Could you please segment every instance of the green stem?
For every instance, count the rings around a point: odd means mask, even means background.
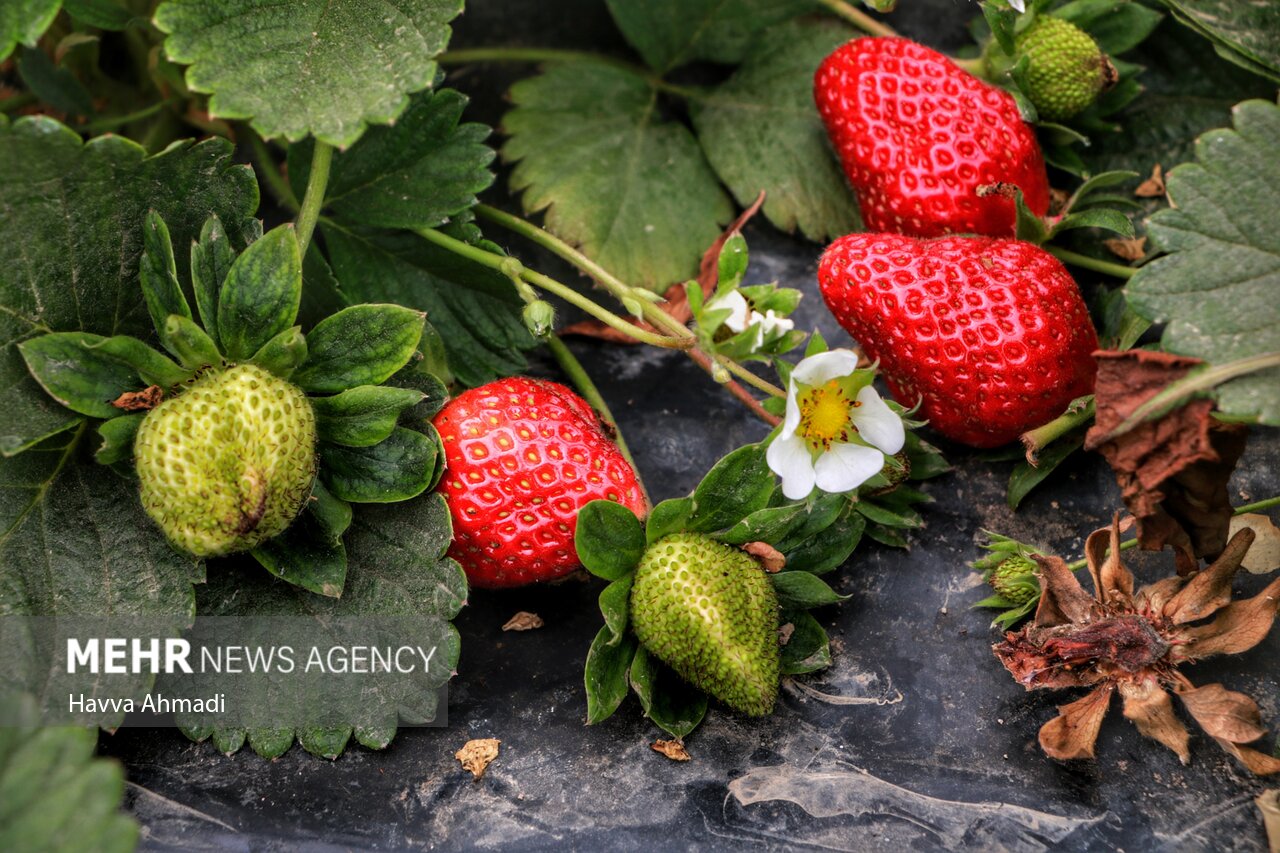
[[[258,173],[277,202],[296,215],[301,207],[292,188],[284,177],[269,148],[261,136],[248,124],[238,126],[244,133],[253,151],[253,158],[258,167]]]
[[[1280,495],[1252,503],[1233,508],[1233,515],[1236,516],[1280,506]],[[1068,568],[1075,572],[1088,566],[1087,559],[1081,559],[1068,564]],[[1120,551],[1130,550],[1138,546],[1139,542],[1136,538],[1122,542],[1119,547]]]
[[[526,268],[515,258],[499,255],[461,241],[435,230],[426,228],[414,231],[420,236],[446,249],[504,274],[514,276],[532,285],[555,295],[576,306],[607,325],[643,343],[665,348],[684,349],[691,345],[684,340],[650,332],[625,320],[569,287],[545,275]]]
[[[155,103],[134,112],[120,116],[108,117],[90,122],[78,129],[84,132],[92,134],[111,130],[154,115],[177,101],[177,99],[171,99]]]
[[[655,89],[687,99],[699,98],[702,94],[696,90],[669,83],[642,66],[612,57],[591,52],[548,48],[496,47],[484,47],[447,51],[436,58],[441,65],[449,65],[488,62],[542,63],[549,62],[587,62],[618,68],[644,78]]]
[[[36,103],[37,99],[34,94],[27,92],[21,92],[4,99],[0,99],[0,113],[4,113]]]
[[[844,0],[817,0],[820,4],[837,16],[861,30],[872,35],[886,37],[895,37],[899,34],[892,28],[852,5]]]
[[[1034,466],[1040,451],[1064,435],[1094,419],[1096,409],[1094,398],[1089,396],[1087,403],[1077,408],[1069,408],[1067,412],[1042,426],[1022,434],[1021,440],[1026,448],[1027,462]]]
[[[774,397],[786,398],[787,392],[756,375],[737,362],[724,356],[716,355],[714,360],[724,367],[731,373],[757,389]]]
[[[580,362],[563,341],[553,333],[546,337],[544,341],[562,370],[582,396],[611,428],[613,441],[636,474],[638,484],[645,499],[646,505],[650,503],[648,492],[640,478],[639,470],[614,416],[595,384]]]
[[[1055,246],[1043,246],[1043,248],[1056,257],[1066,263],[1082,268],[1124,279],[1128,279],[1137,273],[1137,269],[1119,264],[1108,262]]]
[[[333,152],[333,146],[316,139],[311,165],[310,174],[301,207],[296,221],[297,237],[301,253],[305,256],[320,211],[323,206]]]

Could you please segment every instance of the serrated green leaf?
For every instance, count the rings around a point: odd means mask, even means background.
[[[754,444],[738,448],[717,462],[694,490],[692,511],[686,529],[702,532],[711,532],[731,527],[746,516],[766,506],[776,488],[776,480],[766,461],[764,445]]]
[[[344,447],[336,445],[321,445],[321,478],[328,488],[337,498],[355,503],[386,503],[403,501],[418,495],[430,487],[435,475],[439,447],[433,438],[414,430],[398,427],[381,443],[368,447]]]
[[[0,61],[6,59],[18,43],[34,47],[40,37],[53,21],[61,7],[61,0],[6,0],[0,7]]]
[[[684,530],[695,503],[691,497],[669,499],[661,502],[652,509],[646,521],[646,543],[651,544],[668,535]]]
[[[422,335],[425,319],[422,312],[392,304],[365,304],[347,308],[322,321],[307,335],[308,355],[304,364],[293,373],[292,381],[308,391],[324,393],[336,392],[363,385],[379,385],[404,367],[414,355]]]
[[[606,627],[611,633],[610,645],[617,645],[625,636],[629,618],[629,598],[634,578],[633,574],[628,573],[609,584],[599,595],[599,606],[606,623]]]
[[[230,161],[231,145],[222,139],[177,143],[149,158],[141,147],[118,136],[101,137],[84,144],[79,135],[49,118],[23,118],[12,123],[0,116],[0,269],[7,271],[0,284],[0,364],[0,453],[10,455],[75,424],[77,417],[48,398],[29,375],[15,344],[43,332],[79,330],[104,335],[147,335],[151,324],[137,289],[138,262],[144,236],[140,224],[150,208],[164,217],[175,239],[185,246],[211,212],[218,212],[238,242],[257,205],[257,186],[251,171]],[[179,275],[185,274],[186,262],[181,261]]]
[[[616,581],[631,572],[640,561],[646,546],[644,530],[639,520],[631,510],[613,501],[595,500],[588,503],[579,511],[575,533],[575,548],[584,568],[596,576],[609,581]]]
[[[352,447],[367,447],[385,440],[394,430],[402,412],[420,403],[426,396],[421,392],[409,389],[366,385],[350,389],[328,397],[312,397],[311,402],[316,414],[319,440]]]
[[[856,201],[830,149],[830,143],[812,97],[813,77],[820,62],[835,48],[858,34],[831,20],[787,22],[763,31],[742,65],[729,80],[690,103],[690,110],[696,131],[712,167],[743,207],[750,204],[762,190],[767,193],[762,211],[772,224],[788,232],[799,230],[810,239],[825,241],[862,228]]]
[[[754,541],[760,541],[774,544],[805,523],[809,517],[810,505],[803,503],[790,503],[777,507],[768,507],[756,511],[743,518],[725,533],[716,537],[727,544],[739,545]]]
[[[476,204],[476,195],[492,184],[494,177],[489,167],[496,153],[484,142],[492,131],[481,123],[458,123],[468,99],[452,89],[416,95],[393,126],[372,128],[350,150],[334,155],[325,201],[340,219],[357,225],[393,228],[437,227]],[[289,153],[289,178],[297,193],[307,186],[314,143],[309,139],[291,146]]]
[[[537,346],[519,317],[523,305],[509,279],[499,273],[444,250],[415,235],[353,231],[330,225],[321,225],[336,275],[342,281],[342,297],[350,302],[392,302],[424,311],[442,339],[450,370],[461,384],[471,387],[523,371],[527,366],[522,352]]]
[[[1258,73],[1280,82],[1280,7],[1273,3],[1232,0],[1161,0],[1181,21],[1211,40],[1215,45],[1241,57],[1245,61],[1239,63]]]
[[[509,138],[501,150],[505,160],[516,163],[509,182],[527,213],[545,210],[547,229],[583,249],[591,258],[627,282],[661,292],[670,285],[696,276],[703,251],[720,236],[720,226],[732,217],[732,207],[692,134],[682,125],[661,119],[657,93],[644,77],[630,71],[600,63],[556,64],[540,75],[517,83],[509,94],[514,105],[501,124]]]
[[[792,570],[770,575],[770,579],[777,594],[779,603],[783,608],[805,609],[837,603],[850,597],[838,594],[816,575],[807,571],[798,571]]]
[[[163,47],[170,60],[187,65],[186,83],[194,91],[210,94],[209,112],[218,118],[248,119],[263,137],[297,140],[310,135],[340,148],[357,141],[368,125],[393,122],[407,106],[407,94],[429,87],[438,69],[433,58],[446,47],[451,33],[448,23],[462,11],[463,0],[401,0],[393,5],[367,0],[352,0],[339,4],[309,0],[280,0],[267,4],[254,0],[167,0],[156,9],[153,23],[168,35]]]
[[[0,728],[0,849],[12,851],[67,851],[91,849],[105,853],[128,853],[137,846],[140,830],[137,823],[121,811],[125,783],[123,768],[115,761],[95,757],[96,732],[74,727],[40,728],[38,711],[29,697],[18,695],[0,704],[6,725]]]
[[[806,610],[784,610],[780,617],[780,624],[791,624],[794,628],[786,644],[782,646],[780,658],[780,673],[788,675],[802,674],[816,671],[831,666],[831,657],[828,634],[821,624]]]
[[[1269,101],[1248,101],[1234,108],[1234,128],[1209,131],[1196,144],[1197,162],[1173,169],[1167,180],[1168,194],[1178,207],[1157,212],[1148,222],[1149,236],[1168,254],[1140,268],[1124,289],[1132,309],[1149,320],[1167,322],[1161,344],[1166,350],[1220,364],[1280,350],[1280,315],[1274,295],[1280,291],[1280,236],[1272,225],[1273,212],[1280,209],[1280,159],[1276,155],[1276,141],[1280,136],[1280,107]],[[1238,378],[1217,389],[1219,408],[1228,414],[1255,418],[1272,425],[1280,424],[1280,368]]]
[[[696,729],[704,717],[708,706],[708,698],[706,694],[685,682],[664,664],[641,646],[635,653],[628,675],[628,680],[640,701],[644,714],[656,725],[676,738],[683,738]]]
[[[586,659],[584,678],[587,701],[587,724],[599,723],[612,715],[627,695],[628,685],[627,675],[639,645],[632,636],[624,634],[620,640],[615,641],[612,629],[607,625],[600,629],[592,643]]]
[[[256,241],[237,257],[227,272],[219,292],[217,328],[226,356],[233,361],[248,359],[276,335],[292,326],[297,318],[302,290],[301,258],[294,227],[288,224],[274,229]]]
[[[620,30],[635,49],[656,72],[663,73],[694,60],[706,60],[723,63],[736,63],[749,56],[751,40],[755,34],[792,17],[816,9],[814,0],[607,0],[608,6]]]

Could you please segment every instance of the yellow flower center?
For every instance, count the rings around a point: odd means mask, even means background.
[[[812,388],[801,394],[799,401],[801,418],[797,431],[813,449],[829,450],[834,442],[848,442],[857,431],[852,422],[851,411],[861,405],[860,401],[850,399],[838,380],[833,379],[825,384]]]

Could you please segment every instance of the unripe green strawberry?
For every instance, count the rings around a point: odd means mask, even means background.
[[[680,533],[661,538],[647,549],[636,570],[630,600],[632,626],[641,643],[688,682],[736,710],[754,717],[771,713],[776,700],[779,680],[778,603],[773,587],[759,563],[742,551],[696,533]]]
[[[1032,560],[1019,554],[1014,554],[1000,563],[989,578],[989,583],[998,594],[1013,604],[1024,604],[1039,595],[1041,591],[1037,577],[1037,566]]]
[[[1051,121],[1067,119],[1083,110],[1095,101],[1099,93],[1115,82],[1116,71],[1104,53],[1089,35],[1069,21],[1042,15],[1018,38],[1016,44],[1018,54],[1028,57],[1026,76],[1027,94],[1042,118]]]
[[[299,388],[254,365],[244,364],[208,372],[178,396],[162,402],[144,418],[134,442],[143,507],[176,547],[205,558],[249,549],[282,532],[295,519],[308,498],[316,472],[316,423],[313,408]]]

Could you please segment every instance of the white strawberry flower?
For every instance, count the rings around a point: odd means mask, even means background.
[[[854,490],[884,469],[885,457],[900,452],[906,440],[903,420],[884,402],[872,386],[874,370],[858,370],[858,354],[843,348],[807,357],[795,367],[790,378],[783,428],[767,449],[766,459],[771,470],[781,478],[784,496],[793,500],[807,497],[816,485],[823,492],[840,493]]]
[[[1025,13],[1025,0],[1008,0],[1009,5],[1015,10],[1020,13]]]
[[[724,326],[736,334],[755,326],[756,332],[753,346],[758,349],[766,340],[780,336],[794,329],[794,322],[770,309],[763,314],[752,309],[749,302],[742,293],[735,289],[714,297],[706,306],[707,310],[729,309],[731,313],[724,321]]]

